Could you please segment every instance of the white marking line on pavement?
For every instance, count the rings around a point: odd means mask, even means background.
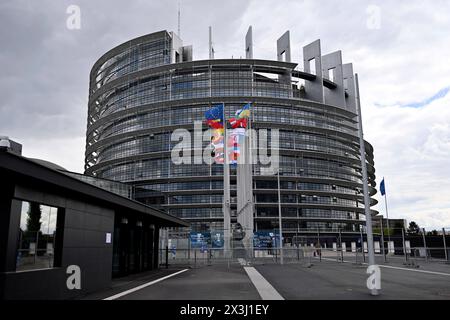
[[[134,288],[125,291],[112,296],[104,299],[102,300],[114,300],[121,297],[129,294],[142,289],[149,286],[157,283],[187,271],[188,271],[188,269],[184,269],[182,270],[174,273],[163,277],[158,279],[144,284]]]
[[[393,269],[404,270],[415,272],[431,274],[437,275],[450,276],[450,274],[446,273],[432,271],[422,270],[417,270],[404,268],[391,266],[383,265],[378,265],[381,267]]]
[[[377,265],[380,267],[392,269],[402,270],[414,272],[424,273],[429,274],[446,276],[450,276],[450,274],[448,273],[437,272],[433,271],[421,270],[411,269],[399,267],[389,266],[381,264]],[[332,261],[336,261],[336,259],[326,258],[322,258],[323,260]],[[352,261],[342,261],[345,263],[352,263]],[[369,265],[366,263],[361,263],[364,265]]]
[[[244,269],[263,300],[285,300],[266,279],[253,267],[244,267]]]
[[[241,266],[243,266],[247,265],[247,264],[246,260],[242,258],[239,258],[237,259]]]

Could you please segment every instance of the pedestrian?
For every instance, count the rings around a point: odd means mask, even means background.
[[[316,251],[315,251],[314,255],[315,257],[317,253],[317,256],[320,256],[321,252],[321,247],[320,242],[317,242],[315,248],[316,246]]]

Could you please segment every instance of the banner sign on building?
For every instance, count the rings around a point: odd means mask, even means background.
[[[211,232],[211,240],[212,248],[223,248],[224,244],[224,237],[223,232],[217,232],[213,231],[215,232]]]
[[[253,242],[254,246],[255,249],[259,248],[263,249],[272,248],[277,248],[279,245],[279,232],[277,231],[256,231],[258,232],[254,232]]]
[[[191,248],[203,248],[208,247],[211,242],[211,234],[208,232],[191,232],[190,234]]]

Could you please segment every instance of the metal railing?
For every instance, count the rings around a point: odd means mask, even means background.
[[[231,248],[226,251],[220,246],[216,247],[210,242],[195,246],[191,242],[188,232],[168,234],[160,246],[160,265],[186,265],[191,267],[218,264],[236,265],[257,264],[280,264],[282,259],[285,264],[299,263],[309,265],[317,261],[328,260],[340,262],[350,262],[356,264],[362,264],[367,262],[368,254],[367,236],[363,233],[357,234],[352,234],[341,231],[337,234],[326,233],[320,230],[314,232],[310,229],[308,234],[285,236],[283,240],[283,248],[279,248],[279,240],[275,230],[273,241],[263,242],[255,234],[254,238],[249,239],[245,248],[239,241],[231,241]],[[445,263],[450,264],[450,249],[447,245],[448,241],[444,235],[404,234],[375,235],[374,244],[376,263],[395,263],[415,267],[425,263]],[[254,247],[248,247],[253,243]]]
[[[314,259],[321,259],[320,249],[308,247],[281,248],[261,249],[231,249],[226,252],[224,249],[212,249],[214,248],[202,249],[197,248],[191,249],[160,249],[160,267],[177,266],[188,266],[194,268],[204,266],[218,265],[237,266],[262,265],[267,264],[280,264],[280,252],[283,251],[283,264],[312,264]]]

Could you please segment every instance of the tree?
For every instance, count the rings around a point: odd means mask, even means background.
[[[419,234],[420,232],[420,228],[417,224],[416,222],[412,221],[409,224],[409,226],[407,230],[408,233],[411,234]]]
[[[26,226],[27,230],[25,232],[26,237],[27,235],[28,241],[36,243],[36,249],[38,250],[36,254],[40,256],[46,252],[43,250],[46,246],[46,242],[41,231],[41,219],[42,213],[41,208],[39,203],[30,202],[29,205],[27,221]]]
[[[401,229],[402,230],[404,228],[403,223],[396,221],[392,229],[393,229],[392,232],[391,236],[392,235],[401,235],[402,233]]]
[[[41,225],[40,219],[42,214],[40,206],[38,203],[34,203],[30,202],[26,227],[28,232],[35,232],[40,231]]]
[[[439,234],[437,230],[434,230],[430,232],[427,232],[427,235],[430,236],[438,236]]]

